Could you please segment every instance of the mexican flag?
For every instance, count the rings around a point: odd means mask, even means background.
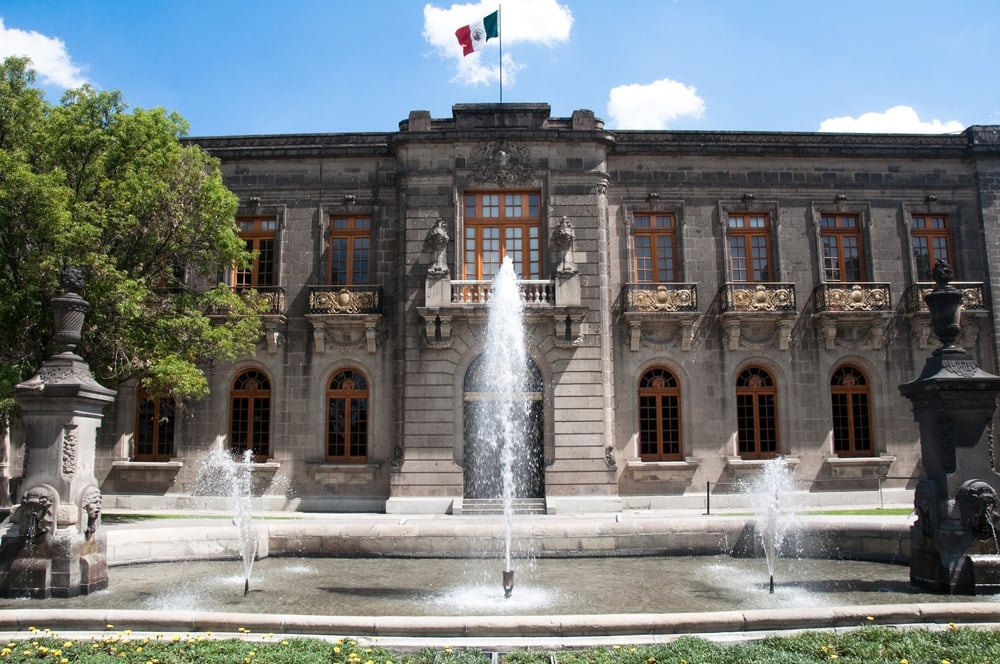
[[[499,38],[498,21],[498,11],[495,11],[482,19],[460,28],[455,33],[459,43],[463,48],[463,55],[468,55],[483,48],[489,38]]]

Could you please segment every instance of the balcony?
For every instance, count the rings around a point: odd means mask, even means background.
[[[988,321],[990,313],[986,305],[985,284],[981,282],[951,282],[950,286],[961,291],[963,295],[961,307],[962,326],[958,344],[965,349],[973,349],[976,345],[981,321]],[[929,312],[924,297],[935,288],[935,284],[928,282],[919,282],[908,287],[904,294],[902,306],[904,317],[909,321],[912,339],[920,349],[929,349],[936,340],[932,332]]]
[[[726,336],[726,343],[729,350],[734,351],[744,348],[756,350],[772,347],[787,350],[790,346],[792,329],[797,316],[794,283],[757,283],[729,282],[723,285],[721,294],[722,310],[720,317]]]
[[[638,351],[642,343],[659,351],[675,345],[686,351],[691,350],[695,326],[699,316],[696,283],[627,283],[622,290],[622,306],[623,318],[628,328],[631,352]]]
[[[274,286],[233,286],[230,291],[244,298],[256,298],[257,302],[262,303],[261,311],[258,315],[264,328],[268,351],[270,353],[276,353],[281,342],[283,330],[287,321],[285,313],[285,294],[282,288]],[[228,313],[220,308],[209,313],[210,316],[224,317]]]
[[[821,345],[828,350],[832,350],[838,345],[850,348],[868,348],[879,351],[884,345],[888,323],[893,316],[890,285],[886,283],[827,283],[821,284],[814,290],[814,311],[813,318],[817,325]]]
[[[425,286],[425,306],[417,309],[424,321],[424,344],[431,348],[449,348],[452,341],[452,328],[455,322],[481,320],[485,323],[487,308],[491,295],[492,280],[452,280],[445,278],[433,278],[429,276]],[[580,305],[579,288],[576,278],[565,279],[557,278],[552,280],[519,280],[518,285],[525,304],[525,316],[528,321],[548,318],[554,326],[554,341],[557,346],[566,347],[577,346],[582,340],[582,324],[587,308]]]
[[[305,316],[313,326],[314,346],[317,353],[324,354],[329,347],[346,352],[359,348],[365,348],[368,353],[376,353],[378,346],[378,340],[383,320],[383,294],[381,285],[360,284],[356,285],[309,285],[309,310]]]

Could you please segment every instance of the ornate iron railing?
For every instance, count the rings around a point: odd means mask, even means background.
[[[309,313],[314,314],[382,314],[383,298],[382,287],[378,285],[360,284],[362,285],[309,285]]]
[[[629,283],[624,286],[625,293],[624,304],[626,312],[694,312],[698,310],[697,285],[692,283]]]
[[[723,287],[723,310],[729,312],[790,312],[796,310],[795,295],[795,286],[791,283],[769,283],[726,283]]]
[[[491,296],[492,281],[486,280],[451,280],[451,304],[486,304]],[[526,304],[531,305],[555,305],[555,286],[551,280],[519,280],[517,283]]]
[[[961,291],[963,295],[961,309],[967,311],[981,311],[986,309],[986,302],[983,282],[950,282],[951,286]],[[909,314],[928,311],[924,298],[935,288],[935,283],[915,283],[906,289],[904,296],[905,310]]]
[[[254,298],[258,302],[262,302],[266,305],[259,313],[263,315],[284,315],[285,309],[285,293],[281,287],[271,286],[252,287],[248,286],[231,286],[230,289],[233,293],[245,298]],[[229,308],[221,307],[214,307],[209,315],[225,315]]]
[[[815,299],[815,311],[820,312],[865,312],[890,311],[892,307],[890,283],[859,283],[826,283],[818,285],[814,291]]]

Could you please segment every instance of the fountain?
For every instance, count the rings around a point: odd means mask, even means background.
[[[64,293],[52,299],[54,337],[61,350],[45,361],[35,376],[16,386],[15,391],[26,433],[22,478],[18,488],[17,505],[6,522],[0,542],[0,594],[38,598],[69,597],[93,592],[107,587],[106,535],[100,524],[102,498],[94,473],[96,439],[105,408],[114,398],[115,392],[97,384],[86,362],[73,351],[80,342],[84,319],[90,305],[77,292],[83,288],[80,270],[67,267],[59,276]]]
[[[1000,477],[993,464],[993,424],[1000,378],[982,370],[971,355],[954,343],[960,332],[960,309],[964,294],[949,284],[954,275],[948,263],[939,260],[934,268],[935,288],[925,296],[934,332],[943,345],[931,353],[919,378],[898,387],[903,396],[911,400],[920,432],[922,471],[914,499],[917,521],[912,525],[910,575],[913,583],[924,588],[951,594],[978,594],[1000,592],[1000,557],[995,535],[998,519],[998,492]]]
[[[244,596],[250,593],[250,578],[259,547],[258,537],[254,527],[252,511],[252,469],[253,455],[251,450],[244,450],[242,454],[236,457],[229,451],[220,447],[209,452],[203,461],[203,472],[199,482],[199,493],[225,496],[230,499],[232,513],[233,525],[237,528],[239,551],[242,567],[244,586]]]
[[[756,529],[765,557],[769,575],[769,593],[774,594],[776,565],[778,558],[782,556],[786,534],[791,526],[793,514],[786,506],[782,506],[782,497],[787,498],[794,488],[793,470],[788,466],[783,458],[779,456],[764,463],[760,474],[745,486],[744,492],[753,499],[757,515]]]
[[[485,446],[486,453],[499,460],[499,477],[483,474],[476,481],[489,485],[476,487],[478,493],[501,499],[504,523],[504,557],[502,575],[502,585],[506,599],[511,596],[515,584],[512,556],[512,534],[514,499],[521,491],[515,467],[519,458],[523,457],[530,414],[525,404],[527,357],[525,346],[523,316],[524,305],[511,259],[506,256],[491,287],[485,341],[480,369],[483,380],[490,388],[493,397],[485,401],[476,421],[474,439],[478,445]]]

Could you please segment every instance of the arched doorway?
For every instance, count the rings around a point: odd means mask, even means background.
[[[504,409],[514,420],[512,430],[519,432],[512,441],[513,458],[514,498],[544,498],[543,406],[542,379],[538,367],[529,357],[526,361],[524,391],[515,395],[505,396],[497,393],[483,373],[483,356],[479,355],[466,371],[463,390],[464,470],[464,497],[470,499],[499,499],[502,495],[502,479],[503,465],[500,447],[504,438],[502,431],[507,430],[496,411],[501,401],[507,400],[510,408]]]

